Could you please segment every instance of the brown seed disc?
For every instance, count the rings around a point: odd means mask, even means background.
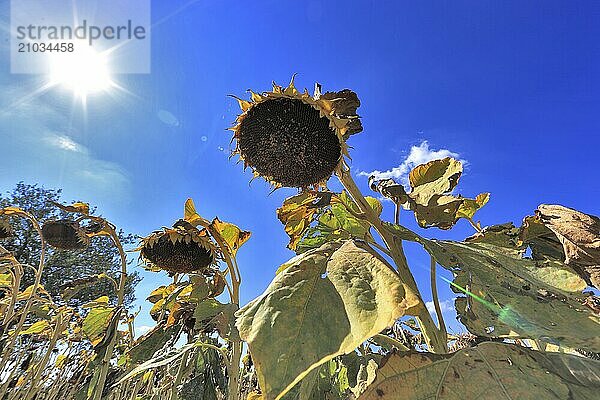
[[[318,110],[298,99],[276,98],[259,103],[250,108],[238,127],[238,148],[243,159],[260,175],[271,179],[282,186],[304,188],[328,179],[333,173],[341,157],[341,145],[335,131],[329,125],[330,121],[325,117],[321,117]]]
[[[82,238],[83,233],[80,228],[78,223],[68,220],[59,220],[57,221],[49,221],[43,224],[42,229],[42,234],[45,241],[54,247],[63,250],[69,250],[84,249],[88,245]]]
[[[170,272],[177,273],[187,273],[205,270],[213,261],[213,257],[210,251],[199,244],[195,242],[186,243],[181,240],[174,244],[165,234],[159,238],[152,246],[148,245],[144,245],[141,250],[142,257],[157,267]]]

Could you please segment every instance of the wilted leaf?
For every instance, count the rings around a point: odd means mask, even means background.
[[[135,364],[147,361],[152,358],[157,351],[163,348],[166,343],[174,337],[178,330],[175,326],[165,329],[159,324],[150,331],[137,340],[127,353],[129,360]]]
[[[519,346],[499,343],[482,343],[476,347],[464,349],[450,355],[439,355],[428,353],[391,353],[377,372],[377,379],[358,400],[402,400],[407,399],[464,400],[470,399],[485,400],[563,400],[567,399],[588,400],[596,400],[600,391],[600,362],[572,355],[557,353],[542,353]]]
[[[304,232],[309,226],[320,207],[327,206],[332,194],[328,192],[317,192],[307,191],[297,195],[286,199],[281,207],[277,209],[277,217],[284,225],[286,233],[291,237],[288,246],[291,250],[295,249]]]
[[[4,274],[0,274],[0,288],[11,288],[13,280],[12,279],[12,275],[9,273],[2,273]]]
[[[583,299],[581,292],[585,287],[585,282],[569,268],[558,262],[538,262],[521,258],[518,252],[483,243],[462,243],[442,241],[424,242],[426,247],[441,265],[455,273],[455,278],[452,287],[455,292],[468,295],[456,299],[456,308],[460,320],[473,334],[492,337],[513,336],[546,340],[553,339],[566,346],[587,348],[596,351],[600,350],[600,318],[582,305]]]
[[[433,196],[446,194],[452,191],[457,185],[463,170],[461,162],[449,157],[442,159],[434,160],[416,167],[409,173],[409,181],[412,188],[410,196],[415,203],[425,206],[429,204],[430,200]]]
[[[600,288],[600,218],[558,205],[540,205],[536,213],[543,224],[555,234],[562,245],[564,250],[566,264],[573,267],[591,285]]]
[[[472,219],[476,212],[484,206],[488,202],[490,197],[490,193],[482,193],[477,195],[475,199],[471,199],[465,198],[459,208],[457,213],[457,217],[461,218]]]
[[[113,317],[116,308],[107,306],[97,305],[89,310],[89,312],[83,322],[83,331],[86,336],[94,346],[102,342]]]
[[[518,244],[525,247],[530,246],[532,258],[536,260],[553,259],[565,262],[565,257],[562,245],[555,234],[543,224],[538,216],[529,216],[524,218],[519,234],[519,240]]]
[[[425,228],[436,227],[442,229],[451,229],[460,218],[472,219],[475,213],[489,201],[489,193],[483,193],[472,199],[451,195],[450,192],[456,187],[463,170],[461,162],[449,157],[443,159],[434,160],[416,167],[409,173],[409,179],[411,190],[408,194],[404,191],[404,187],[390,179],[375,181],[370,177],[370,188],[391,199],[398,204],[402,204],[404,208],[413,211],[419,226]]]
[[[81,202],[77,202],[67,206],[54,202],[50,202],[54,205],[64,211],[71,213],[78,213],[86,215],[89,215],[90,210],[89,208],[89,204]]]
[[[194,226],[203,225],[207,225],[207,221],[198,214],[195,207],[193,200],[190,198],[186,200],[184,207],[184,220]]]
[[[212,226],[223,238],[229,250],[234,257],[238,250],[250,237],[252,232],[246,231],[242,231],[240,228],[233,224],[221,221],[216,217],[212,222]]]
[[[278,399],[312,370],[338,355],[351,352],[363,341],[391,325],[410,308],[418,304],[417,298],[408,290],[388,264],[364,244],[348,240],[343,245],[331,243],[294,258],[287,268],[279,273],[262,296],[254,300],[237,313],[237,325],[241,338],[247,342],[258,373],[259,383],[266,400]]]
[[[50,323],[46,320],[41,320],[36,322],[30,326],[26,329],[19,332],[18,331],[18,335],[41,334],[46,333],[51,330],[51,328]]]
[[[369,176],[369,185],[372,190],[379,193],[383,196],[390,199],[398,204],[402,204],[406,203],[409,199],[404,187],[404,186],[398,183],[391,179],[375,180],[375,176]]]
[[[308,250],[319,247],[327,242],[354,239],[359,239],[369,242],[373,240],[369,231],[370,227],[369,223],[357,217],[360,213],[360,209],[345,191],[331,199],[331,206],[321,212],[317,221],[317,225],[306,230],[301,240],[296,249],[296,253],[302,253]],[[383,208],[379,200],[371,197],[366,197],[365,199],[373,209],[377,215],[381,214]]]
[[[502,247],[513,249],[521,249],[522,247],[519,243],[519,239],[520,229],[515,227],[512,222],[503,224],[494,225],[485,227],[482,231],[475,234],[465,239],[465,242],[474,243],[486,243]]]

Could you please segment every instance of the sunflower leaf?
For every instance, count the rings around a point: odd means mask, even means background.
[[[533,400],[544,399],[551,400],[570,399],[591,400],[596,399],[600,388],[600,361],[592,360],[568,354],[538,352],[520,346],[501,343],[483,343],[475,347],[461,350],[454,354],[442,355],[427,353],[392,353],[384,359],[383,364],[377,372],[377,378],[358,399],[361,400],[424,399],[447,400],[480,399],[508,399]]]
[[[387,263],[366,245],[351,240],[344,243],[330,243],[296,257],[289,262],[287,267],[277,275],[263,295],[248,304],[237,313],[237,325],[241,338],[247,342],[258,373],[259,383],[266,400],[279,399],[311,371],[338,355],[352,352],[360,343],[391,325],[408,310],[418,304],[418,300],[405,286]]]

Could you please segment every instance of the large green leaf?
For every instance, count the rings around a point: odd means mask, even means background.
[[[455,274],[454,282],[450,282],[454,291],[466,295],[456,299],[455,304],[459,319],[471,333],[481,336],[494,337],[518,337],[540,339],[571,347],[578,347],[596,351],[600,351],[600,318],[592,309],[585,305],[586,295],[580,293],[587,285],[572,269],[555,260],[536,260],[522,257],[520,249],[489,244],[482,238],[477,242],[466,243],[428,240],[401,226],[385,224],[399,239],[420,242],[438,263]],[[487,237],[491,243],[510,243],[499,237],[512,229],[508,224],[495,230],[494,235]]]
[[[572,270],[561,263],[554,261],[537,262],[533,260],[521,258],[518,252],[485,243],[462,243],[442,241],[429,242],[426,246],[440,264],[455,273],[455,279],[452,283],[453,291],[467,295],[457,298],[455,304],[460,321],[475,335],[493,337],[521,337],[555,341],[560,344],[572,347],[582,347],[596,351],[600,350],[600,317],[583,304],[583,296],[581,292],[586,286],[584,281]]]
[[[600,362],[567,354],[538,352],[514,345],[498,343],[482,343],[476,347],[464,349],[450,355],[439,355],[428,353],[391,353],[377,372],[377,379],[358,400],[409,400],[413,399],[462,400],[476,399],[481,400],[596,400],[600,391]]]
[[[237,325],[241,338],[247,342],[257,370],[260,386],[266,400],[279,399],[312,370],[338,355],[351,352],[361,343],[390,325],[410,308],[418,304],[417,298],[405,287],[391,267],[366,245],[355,241],[348,241],[341,245],[337,243],[330,243],[296,257],[287,263],[287,268],[278,273],[263,295],[251,302],[237,313]]]

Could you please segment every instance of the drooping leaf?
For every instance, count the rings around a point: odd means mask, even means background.
[[[399,205],[403,205],[405,209],[412,210],[419,225],[424,228],[436,227],[440,229],[451,229],[461,217],[471,220],[477,211],[489,201],[490,193],[481,193],[474,199],[457,196],[451,194],[457,185],[463,170],[461,162],[449,157],[442,159],[434,160],[416,167],[409,173],[409,182],[412,190],[407,194],[403,186],[390,179],[375,181],[370,177],[371,189],[391,199]]]
[[[328,205],[331,198],[331,193],[327,192],[320,192],[306,191],[298,195],[286,199],[281,207],[277,211],[277,217],[284,225],[285,232],[291,237],[288,246],[291,250],[295,249],[304,232],[309,226],[320,207]]]
[[[211,225],[223,238],[227,247],[234,257],[238,250],[251,236],[251,232],[247,231],[243,231],[235,225],[230,223],[221,221],[217,218],[212,221]]]
[[[351,239],[359,239],[369,242],[373,240],[369,231],[370,227],[369,222],[357,217],[360,213],[360,209],[345,191],[331,198],[331,206],[321,212],[317,221],[317,225],[306,230],[296,249],[296,253],[302,253],[308,250],[319,247],[324,244],[331,241],[339,241]],[[379,200],[372,197],[366,197],[365,199],[373,209],[377,215],[381,214],[383,208]]]
[[[194,226],[202,225],[206,225],[209,223],[197,213],[193,200],[190,198],[186,200],[184,207],[184,221],[188,222]]]
[[[412,189],[409,195],[415,203],[425,206],[429,204],[433,196],[446,194],[452,191],[457,185],[463,170],[461,162],[449,157],[442,159],[434,160],[416,167],[409,173],[409,181]]]
[[[584,281],[568,267],[558,262],[539,262],[521,258],[517,252],[485,243],[464,243],[437,241],[428,243],[426,247],[441,265],[455,273],[455,278],[452,284],[453,291],[467,295],[457,298],[455,304],[459,319],[471,333],[481,336],[496,337],[508,337],[515,336],[554,341],[566,346],[587,348],[596,351],[600,350],[600,317],[583,305],[584,297],[581,292],[586,286]]]
[[[66,206],[59,203],[54,202],[50,202],[54,205],[64,211],[71,213],[77,213],[85,215],[89,215],[90,210],[89,205],[89,204],[81,202],[77,202]]]
[[[248,344],[256,367],[260,385],[266,400],[279,399],[312,370],[339,355],[351,352],[363,341],[391,325],[409,309],[419,304],[417,298],[408,290],[388,264],[366,245],[353,241],[348,241],[341,245],[337,243],[330,243],[296,257],[275,278],[263,295],[251,302],[237,313],[237,325],[241,336]]]
[[[392,179],[375,180],[375,176],[371,176],[369,179],[369,185],[372,190],[380,194],[398,204],[402,204],[406,203],[409,199],[404,186],[396,182]]]
[[[46,320],[41,320],[32,324],[32,325],[25,329],[18,332],[18,335],[41,334],[47,333],[52,330],[50,323]]]
[[[490,197],[490,193],[482,193],[477,195],[475,199],[471,199],[465,198],[459,208],[457,213],[457,217],[461,218],[472,219],[476,212],[484,206],[488,202]]]
[[[562,400],[566,399],[595,400],[600,392],[600,362],[568,354],[538,352],[520,346],[498,343],[482,343],[476,347],[463,349],[454,354],[442,355],[427,353],[392,353],[387,357],[377,372],[377,379],[358,400],[397,400],[412,399],[457,400],[475,399],[480,400]]]
[[[502,247],[513,249],[523,249],[523,246],[519,244],[520,228],[515,227],[513,223],[501,224],[484,227],[482,231],[475,234],[465,239],[465,242],[474,243],[486,243]]]
[[[540,205],[536,212],[543,224],[554,233],[562,245],[564,251],[566,264],[573,267],[591,285],[600,288],[600,218],[558,205]]]
[[[159,324],[143,336],[139,338],[127,352],[128,359],[135,364],[141,363],[150,360],[158,350],[162,349],[167,342],[173,339],[176,334],[178,329],[174,326],[164,329],[164,327]]]
[[[433,241],[422,238],[404,227],[385,224],[387,228],[401,239],[421,243],[438,263],[455,274],[454,281],[450,283],[454,291],[466,295],[455,300],[455,306],[460,320],[474,335],[490,337],[518,337],[540,339],[544,341],[556,342],[564,346],[600,351],[600,338],[597,333],[600,328],[600,316],[585,304],[589,296],[581,292],[587,285],[571,268],[557,261],[522,258],[522,253],[517,249],[484,243],[464,243],[445,241]]]
[[[536,260],[553,259],[561,261],[565,261],[565,256],[562,245],[557,237],[549,228],[544,225],[538,216],[529,216],[524,218],[523,223],[519,232],[519,240],[518,244],[522,246],[529,247],[531,251],[532,258]]]
[[[93,345],[95,346],[102,342],[112,320],[116,308],[108,306],[98,305],[91,308],[88,313],[83,322],[83,327],[82,325],[83,332]]]

